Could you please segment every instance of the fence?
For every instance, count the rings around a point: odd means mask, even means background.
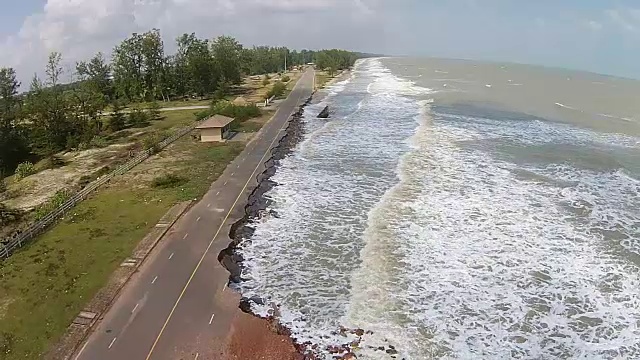
[[[108,182],[115,177],[123,174],[130,170],[154,154],[156,150],[162,150],[170,144],[192,131],[199,123],[196,123],[188,127],[182,129],[159,143],[157,147],[153,149],[148,149],[141,152],[135,157],[112,172],[92,182],[66,201],[62,205],[39,220],[17,235],[5,242],[0,249],[0,259],[6,259],[16,250],[43,232],[58,219],[80,202],[87,198],[89,194]]]

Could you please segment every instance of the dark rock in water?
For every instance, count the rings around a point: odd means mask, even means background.
[[[240,302],[239,307],[243,312],[250,314],[252,314],[251,308],[251,304],[254,303],[258,305],[264,305],[264,302],[262,298],[253,296],[255,297],[247,298],[242,298]]]
[[[318,115],[317,117],[320,118],[328,118],[330,114],[329,111],[329,106],[326,106]]]
[[[394,355],[398,353],[395,349],[387,349],[386,352],[387,354]]]

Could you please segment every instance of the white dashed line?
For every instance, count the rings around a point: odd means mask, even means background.
[[[220,193],[220,191],[218,191],[216,195],[219,195]],[[225,182],[225,184],[226,184],[226,183]]]
[[[171,260],[169,259],[173,259],[171,258],[175,255],[174,254],[173,252],[169,257],[168,259]]]
[[[223,185],[227,185],[227,182],[229,181],[225,181]]]
[[[115,336],[109,345],[108,348],[109,349],[111,349],[117,338]]]
[[[183,240],[187,238],[188,237],[188,233],[187,233],[183,236]]]
[[[200,353],[196,353],[194,360],[198,360],[199,354]]]
[[[152,279],[152,284],[154,284],[158,278],[158,276],[155,276],[153,280]]]
[[[211,203],[207,204],[207,208],[208,208],[212,205],[210,204]]]
[[[211,325],[213,321],[215,314],[212,314],[209,322],[209,325]]]
[[[137,308],[138,308],[139,304],[140,303],[137,303],[131,312],[132,313],[134,313]]]
[[[201,217],[198,217],[196,221],[199,222],[201,219]]]

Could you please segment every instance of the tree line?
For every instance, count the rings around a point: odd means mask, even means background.
[[[24,160],[42,158],[66,149],[76,149],[90,144],[98,135],[119,130],[127,126],[127,122],[135,121],[135,113],[130,114],[127,120],[120,111],[127,103],[165,101],[195,97],[224,98],[232,87],[240,84],[244,76],[279,72],[284,70],[285,64],[292,66],[315,62],[318,67],[333,72],[353,65],[359,54],[342,50],[291,50],[284,47],[272,47],[262,46],[246,48],[231,36],[220,36],[212,40],[198,38],[195,34],[184,34],[176,39],[177,52],[167,55],[159,29],[154,29],[142,34],[135,33],[114,47],[110,61],[100,52],[86,61],[76,62],[74,71],[65,73],[62,64],[62,54],[55,52],[50,54],[44,70],[44,78],[34,75],[27,92],[21,93],[15,70],[11,68],[0,68],[0,174],[11,171]],[[108,117],[103,115],[108,106],[113,113]]]

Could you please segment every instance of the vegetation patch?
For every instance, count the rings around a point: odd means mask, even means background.
[[[267,94],[267,98],[275,97],[276,98],[281,98],[284,93],[286,89],[286,85],[282,82],[281,81],[277,81],[272,88]]]
[[[243,143],[211,144],[196,144],[186,137],[179,140],[170,151],[189,155],[174,162],[185,181],[178,187],[140,187],[128,180],[127,175],[78,205],[61,222],[7,260],[0,262],[0,303],[9,299],[20,299],[9,303],[5,316],[0,323],[0,347],[2,360],[35,359],[63,334],[71,322],[92,296],[104,285],[111,274],[131,253],[138,243],[174,203],[201,197],[226,167],[244,148]],[[154,158],[150,162],[162,160]]]
[[[152,182],[152,186],[156,188],[165,188],[163,189],[177,187],[189,181],[185,178],[175,174],[167,174],[154,178]]]
[[[36,169],[33,163],[27,161],[27,162],[20,163],[16,168],[15,173],[15,177],[13,178],[17,181],[34,174],[36,173]]]
[[[233,118],[239,122],[243,122],[249,119],[254,118],[261,116],[261,112],[259,108],[255,105],[235,105],[232,103],[225,101],[219,101],[212,105],[209,113],[213,115],[217,114]]]
[[[67,189],[63,189],[56,192],[54,196],[42,205],[36,208],[34,215],[35,220],[40,220],[51,212],[55,210],[66,202],[72,195],[72,191]]]

